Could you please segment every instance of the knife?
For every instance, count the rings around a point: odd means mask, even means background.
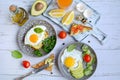
[[[21,80],[25,78],[26,77],[39,72],[48,67],[49,65],[50,64],[45,64],[45,65],[37,69],[34,69],[30,72],[26,74],[21,76],[21,77],[16,78],[15,80]]]

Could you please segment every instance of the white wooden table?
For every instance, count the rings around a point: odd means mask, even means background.
[[[101,14],[101,18],[97,25],[96,26],[98,27],[104,32],[109,35],[110,38],[109,39],[104,45],[100,45],[99,43],[94,37],[90,36],[86,38],[83,42],[84,42],[90,45],[95,51],[97,55],[98,60],[98,64],[97,69],[93,76],[88,79],[91,80],[120,80],[120,0],[84,0],[85,2],[95,9]],[[9,15],[9,11],[8,9],[9,5],[14,4],[23,7],[28,11],[29,11],[31,6],[34,1],[35,0],[0,0],[0,80],[12,80],[30,71],[32,69],[24,69],[21,65],[22,60],[28,60],[32,63],[30,64],[34,64],[44,59],[44,58],[50,56],[48,55],[41,58],[37,58],[28,56],[24,54],[22,59],[15,59],[12,57],[11,56],[11,52],[9,51],[15,50],[19,50],[19,49],[16,42],[16,39],[17,31],[21,28],[16,25],[13,25],[10,20]],[[26,78],[23,80],[66,80],[60,73],[55,63],[53,70],[53,74],[50,74],[50,72],[44,71],[39,72],[39,73]],[[63,47],[69,43],[70,41],[74,42],[73,38],[72,38],[68,35],[66,39],[62,40],[58,38],[58,40],[57,44],[55,48],[52,52],[53,53],[57,56]],[[59,31],[62,30],[60,27],[56,25],[52,22],[42,16],[38,16],[40,17],[30,17],[30,20],[35,19],[42,19],[47,21],[53,25],[58,34]],[[65,45],[61,45],[64,41]],[[90,43],[87,42],[90,41]]]

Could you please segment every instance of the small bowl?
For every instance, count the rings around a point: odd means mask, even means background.
[[[91,47],[84,43],[76,42],[72,43],[71,43],[64,48],[63,48],[58,57],[58,67],[62,75],[69,80],[85,80],[89,78],[91,76],[92,76],[96,69],[97,65],[97,57],[94,51]],[[93,68],[92,73],[90,75],[86,76],[84,75],[82,78],[78,79],[74,78],[70,73],[66,67],[65,68],[64,64],[62,64],[61,60],[61,56],[62,56],[65,49],[70,45],[73,44],[77,45],[76,49],[81,51],[83,52],[81,48],[82,48],[83,44],[84,45],[88,46],[89,50],[90,50],[92,55],[94,55],[95,61],[93,65],[92,64]],[[78,49],[78,48],[79,48],[80,49]],[[84,63],[83,62],[83,64],[84,64]]]
[[[33,54],[34,49],[33,48],[29,46],[24,44],[24,39],[27,32],[35,25],[44,25],[47,29],[47,33],[48,31],[49,36],[55,36],[56,37],[56,41],[57,43],[57,39],[56,32],[52,25],[49,23],[43,20],[34,20],[30,21],[27,25],[26,23],[23,27],[22,26],[18,32],[17,36],[17,40],[18,46],[22,52],[30,56],[34,56],[37,57],[37,56]],[[49,54],[54,48],[48,53],[45,53],[42,49],[38,49],[43,52],[43,56]],[[56,43],[55,44],[56,46]],[[55,47],[55,46],[54,45],[54,47]]]

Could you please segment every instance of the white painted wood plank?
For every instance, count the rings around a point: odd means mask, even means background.
[[[36,76],[34,75],[35,76],[30,76],[22,80],[68,80],[66,78],[57,76],[55,77],[43,75]],[[120,78],[119,76],[93,76],[88,79],[90,80],[119,80]],[[19,75],[0,75],[0,80],[12,80],[16,78],[17,77],[19,77]]]
[[[55,77],[43,75],[38,75],[40,76],[31,75],[33,76],[30,76],[22,80],[68,80],[63,77],[55,76]],[[13,80],[21,75],[0,75],[0,80]]]

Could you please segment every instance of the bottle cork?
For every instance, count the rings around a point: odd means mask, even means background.
[[[13,5],[12,4],[9,8],[10,11],[15,12],[17,10],[17,6]]]

